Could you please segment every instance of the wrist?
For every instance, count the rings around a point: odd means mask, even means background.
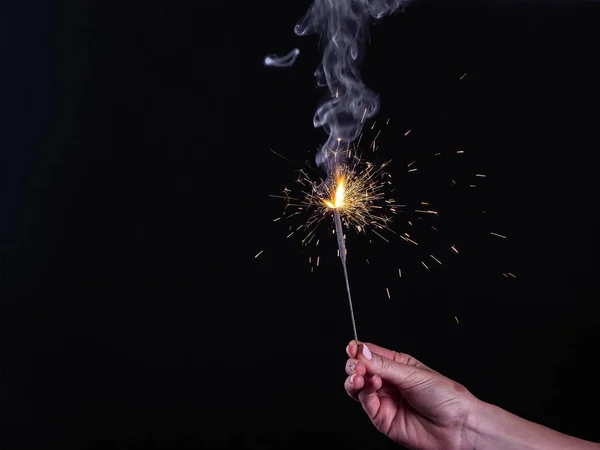
[[[464,445],[461,447],[465,450],[472,450],[474,449],[481,450],[489,448],[495,448],[492,442],[498,440],[498,435],[502,430],[493,424],[498,421],[498,418],[494,418],[494,405],[475,399],[470,409],[470,412],[467,418],[463,439]]]
[[[462,449],[467,450],[493,450],[497,449],[510,450],[536,450],[540,448],[551,450],[562,450],[566,449],[579,450],[600,450],[600,444],[582,440],[550,429],[539,424],[534,423],[510,413],[497,406],[475,399],[471,407],[464,428]]]
[[[505,449],[533,450],[537,447],[526,439],[523,439],[521,427],[525,421],[492,404],[476,399],[473,404],[466,423],[463,449],[474,450],[472,449],[482,450]]]
[[[479,450],[508,449],[533,450],[535,447],[528,446],[528,442],[519,439],[519,422],[521,419],[492,404],[476,399],[471,407],[470,413],[467,419],[463,441],[464,441],[463,449],[468,450]]]
[[[489,427],[488,423],[490,414],[489,409],[492,405],[475,398],[469,410],[469,411],[463,432],[463,442],[462,449],[465,450],[481,449],[485,448],[484,443],[487,437]]]

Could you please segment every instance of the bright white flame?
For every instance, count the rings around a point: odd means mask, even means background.
[[[326,206],[332,209],[338,209],[344,207],[344,200],[346,189],[346,182],[344,177],[339,177],[337,180],[337,186],[335,190],[336,191],[332,191],[332,196],[330,200],[323,200]]]

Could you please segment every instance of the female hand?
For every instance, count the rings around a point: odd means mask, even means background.
[[[345,388],[350,396],[361,403],[368,416],[377,429],[395,441],[409,448],[451,450],[464,448],[466,441],[465,435],[468,417],[478,401],[466,388],[424,365],[411,356],[386,349],[370,343],[362,343],[358,344],[352,340],[346,349],[349,357],[346,366],[346,371],[349,376],[345,382]]]

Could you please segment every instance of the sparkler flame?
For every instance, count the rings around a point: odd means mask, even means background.
[[[347,266],[345,235],[343,226],[352,227],[360,233],[370,227],[374,233],[387,241],[376,229],[393,231],[387,226],[395,212],[395,201],[387,196],[391,176],[385,169],[388,163],[377,165],[361,160],[357,153],[349,149],[331,151],[330,159],[336,162],[326,179],[318,182],[311,179],[304,170],[300,170],[297,182],[303,186],[301,198],[292,197],[290,189],[284,189],[283,196],[286,201],[286,209],[295,207],[296,211],[283,216],[288,218],[301,213],[309,213],[307,221],[296,229],[306,231],[306,236],[302,241],[304,245],[308,245],[314,237],[317,227],[325,219],[332,218],[338,246],[340,260],[342,264],[355,341],[358,341]]]
[[[346,182],[345,177],[339,175],[336,179],[336,189],[331,191],[331,199],[323,199],[324,204],[328,207],[332,209],[339,209],[344,207],[344,203],[346,188]]]
[[[322,221],[331,217],[332,212],[339,213],[344,225],[360,233],[366,232],[369,228],[378,235],[384,231],[390,231],[389,224],[396,211],[395,200],[389,197],[391,175],[386,170],[389,161],[379,165],[363,160],[354,152],[350,150],[336,150],[337,156],[343,155],[344,162],[338,162],[332,173],[324,180],[316,181],[310,178],[304,170],[300,170],[297,182],[303,186],[301,198],[292,197],[289,189],[283,192],[288,201],[285,208],[296,207],[301,212],[309,214],[307,221],[301,227],[307,234],[305,242],[309,239]]]

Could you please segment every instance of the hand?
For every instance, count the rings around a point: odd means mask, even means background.
[[[376,428],[393,440],[409,448],[418,449],[441,449],[446,450],[461,449],[466,446],[467,419],[476,406],[477,399],[464,387],[424,365],[411,356],[386,349],[370,343],[362,343],[358,345],[352,340],[346,349],[349,359],[346,365],[346,371],[349,376],[345,382],[346,391],[354,399],[360,402]]]

